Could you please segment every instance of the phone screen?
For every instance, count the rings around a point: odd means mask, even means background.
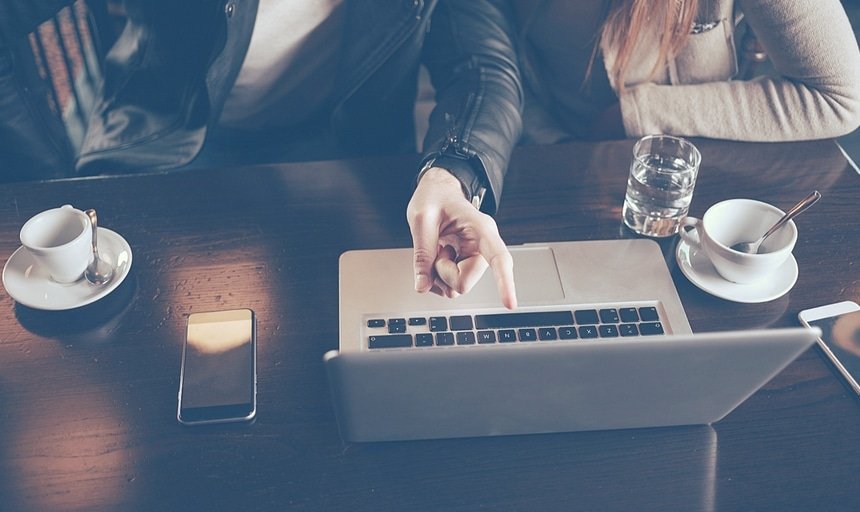
[[[187,335],[183,353],[178,416],[181,422],[190,424],[248,420],[254,417],[255,409],[255,341],[254,314],[250,309],[191,314],[188,319]]]
[[[855,311],[850,313],[809,321],[810,325],[820,327],[822,331],[821,339],[836,360],[837,366],[841,366],[840,370],[849,378],[849,382],[856,392],[860,393],[860,311]]]

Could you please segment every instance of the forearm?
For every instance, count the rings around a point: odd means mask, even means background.
[[[835,137],[849,132],[857,127],[858,103],[851,95],[830,90],[823,92],[813,87],[783,79],[762,78],[746,82],[718,82],[705,84],[674,86],[648,84],[632,88],[621,95],[621,103],[626,134],[631,138],[656,133],[669,133],[684,136],[763,142],[806,140]]]
[[[680,135],[755,141],[784,141],[835,137],[851,131],[860,123],[860,55],[854,35],[838,0],[807,2],[795,0],[740,1],[747,21],[767,51],[778,74],[775,78],[763,77],[750,81],[733,81],[686,85],[644,85],[630,88],[620,96],[627,136],[637,136],[649,133],[672,133]]]

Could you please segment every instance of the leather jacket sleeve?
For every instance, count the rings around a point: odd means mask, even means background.
[[[424,142],[424,162],[442,155],[448,163],[457,158],[468,163],[478,180],[483,181],[488,190],[481,209],[491,214],[495,213],[502,193],[503,182],[511,152],[521,133],[523,94],[516,58],[514,22],[506,1],[493,0],[441,0],[434,13],[424,49],[424,59],[436,92],[436,107],[431,115],[429,129]],[[457,175],[463,181],[462,170]]]

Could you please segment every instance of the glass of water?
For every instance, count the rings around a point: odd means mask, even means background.
[[[643,235],[653,237],[666,237],[676,234],[681,219],[687,215],[692,196],[701,159],[700,152],[693,144],[682,138],[666,135],[650,135],[640,139],[633,148],[633,159],[630,170],[623,210],[624,223],[632,230]]]

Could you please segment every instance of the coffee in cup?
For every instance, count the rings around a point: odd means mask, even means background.
[[[708,209],[701,219],[687,216],[682,222],[679,232],[682,239],[692,247],[702,250],[721,276],[730,281],[743,284],[755,282],[766,277],[780,267],[789,258],[797,239],[797,228],[793,221],[790,221],[764,241],[755,255],[732,250],[731,246],[739,242],[748,242],[757,240],[785,214],[781,210],[769,204],[749,199],[731,199],[714,204]]]
[[[20,230],[21,243],[35,260],[35,264],[45,269],[54,281],[64,284],[75,282],[81,278],[92,256],[92,235],[88,218],[84,212],[69,205],[44,211],[30,218]]]

